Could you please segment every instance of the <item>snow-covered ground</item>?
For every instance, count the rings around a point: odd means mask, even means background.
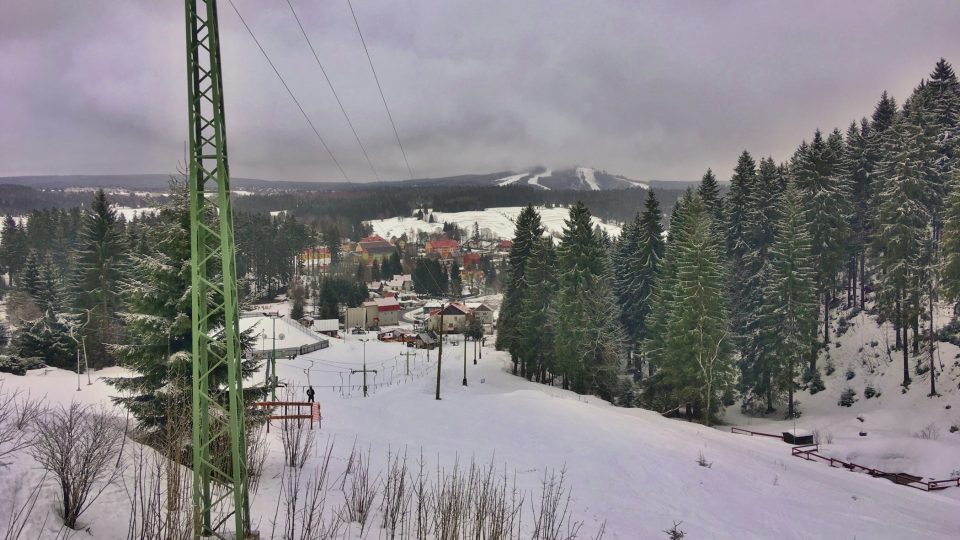
[[[821,354],[818,365],[823,369],[830,363],[836,371],[824,376],[825,390],[812,395],[804,390],[797,395],[802,415],[795,421],[784,421],[782,411],[765,419],[741,415],[736,405],[727,411],[726,422],[758,431],[777,433],[795,427],[817,432],[825,455],[890,472],[910,473],[928,480],[960,477],[960,432],[949,433],[950,426],[960,426],[960,364],[957,360],[960,349],[950,343],[940,342],[935,352],[938,397],[929,397],[930,389],[929,373],[914,377],[911,385],[905,393],[902,388],[902,351],[889,351],[895,342],[892,324],[877,326],[873,317],[860,312],[849,319],[847,331],[838,336],[838,319],[834,318],[831,331],[834,338],[828,353]],[[847,388],[856,391],[856,400],[851,407],[838,406],[841,394]],[[925,369],[929,350],[910,360],[912,374],[919,359]],[[936,325],[949,320],[949,314],[943,309],[936,317]],[[868,399],[864,393],[868,386],[880,394]]]
[[[463,345],[445,347],[442,374],[442,401],[434,400],[436,352],[416,351],[407,377],[403,345],[372,341],[365,345],[352,335],[345,340],[331,339],[331,347],[291,360],[278,360],[280,377],[297,393],[312,383],[323,411],[323,429],[311,433],[323,443],[336,438],[332,475],[340,475],[352,445],[371,450],[372,471],[383,472],[388,451],[407,449],[411,456],[425,456],[428,470],[472,458],[516,472],[518,488],[537,493],[545,470],[566,467],[572,495],[570,510],[574,518],[584,520],[583,537],[589,537],[606,521],[606,539],[661,538],[675,520],[691,539],[751,539],[868,538],[872,539],[955,538],[960,526],[960,489],[925,494],[887,481],[790,457],[789,446],[779,441],[743,436],[667,418],[648,410],[615,408],[599,400],[529,382],[509,374],[508,356],[487,348],[474,366],[472,344],[467,347],[469,387],[460,385],[464,367]],[[6,386],[29,389],[52,404],[75,400],[104,403],[112,392],[100,379],[76,392],[76,375],[65,370],[31,371],[25,378],[0,374]],[[122,486],[111,487],[95,504],[83,521],[93,538],[124,538],[128,504]],[[278,480],[284,455],[275,429],[263,479],[253,501],[252,518],[262,532],[268,529],[280,494]],[[0,493],[8,493],[0,507],[0,523],[6,523],[12,485],[30,486],[41,475],[29,457],[22,454],[0,474]],[[49,484],[26,537],[52,537],[58,529],[53,511],[53,484]],[[361,375],[349,373],[365,364],[378,372],[369,379],[370,397],[362,398]],[[866,411],[867,423],[885,421],[878,411]],[[708,468],[696,464],[700,453],[713,465]],[[118,367],[94,375],[122,374]],[[846,434],[839,426],[833,429],[838,441]],[[361,538],[356,527],[348,537]],[[375,527],[369,538],[380,538]],[[852,416],[856,409],[839,411]],[[804,402],[809,412],[815,404]],[[337,491],[331,500],[341,501]]]
[[[467,231],[472,231],[475,223],[483,230],[488,229],[493,236],[501,238],[512,238],[515,230],[515,221],[523,207],[497,207],[479,211],[451,212],[433,212],[436,222],[431,223],[411,217],[397,217],[379,220],[369,221],[374,233],[384,238],[398,237],[405,233],[410,237],[415,237],[417,232],[437,233],[442,231],[443,222],[453,223]],[[548,234],[561,235],[565,220],[569,217],[569,208],[556,208],[536,207]],[[593,223],[599,226],[612,236],[619,236],[621,227],[613,224],[603,223],[598,217],[593,217]]]

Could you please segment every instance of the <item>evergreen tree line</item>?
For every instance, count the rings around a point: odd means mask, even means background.
[[[614,310],[594,313],[599,320],[617,319],[626,359],[623,372],[630,373],[635,384],[615,395],[621,404],[639,404],[663,411],[682,409],[709,422],[723,403],[731,404],[738,396],[745,410],[769,414],[785,406],[788,417],[798,414],[793,395],[801,386],[815,392],[824,388],[818,358],[831,341],[831,315],[844,308],[846,318],[866,309],[893,326],[903,363],[903,385],[909,385],[914,374],[929,371],[930,393],[936,395],[933,310],[937,301],[960,301],[960,182],[957,157],[960,87],[951,65],[942,59],[901,107],[885,92],[870,117],[851,124],[845,133],[816,131],[784,164],[767,157],[757,162],[747,150],[740,155],[727,193],[722,196],[716,176],[709,169],[696,190],[688,190],[673,207],[665,242],[656,197],[650,192],[644,208],[605,253],[598,251],[571,267],[573,229],[566,230],[561,245],[553,249],[529,208],[517,225],[499,324],[498,347],[511,351],[518,373],[547,380],[569,368],[569,346],[584,340],[579,333],[604,325],[581,314],[593,302],[603,303],[607,292],[578,289],[581,274],[603,275],[616,300]],[[557,257],[556,272],[534,273],[549,257]],[[578,382],[573,389],[610,396],[610,391]],[[591,341],[595,347],[617,341],[612,338]],[[911,351],[918,366],[910,366]],[[604,243],[595,233],[594,244]]]
[[[77,348],[92,369],[115,364],[121,357],[115,348],[136,339],[131,333],[133,325],[123,319],[122,312],[144,299],[137,296],[127,297],[125,291],[141,265],[159,264],[158,248],[171,241],[158,232],[168,229],[173,218],[172,205],[184,200],[185,195],[172,193],[157,213],[134,217],[129,221],[119,214],[103,190],[98,190],[86,208],[36,210],[21,218],[4,217],[0,239],[0,271],[8,276],[0,285],[5,287],[8,319],[14,326],[11,352],[22,358],[39,358],[48,365],[77,370]],[[290,217],[240,213],[235,218],[238,274],[248,277],[241,280],[241,292],[276,293],[294,274],[294,254],[310,243],[310,230]],[[177,255],[190,256],[189,235],[184,252]],[[174,191],[183,191],[182,182],[173,184]]]

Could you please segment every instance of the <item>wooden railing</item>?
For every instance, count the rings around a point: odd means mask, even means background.
[[[283,414],[271,414],[268,417],[267,428],[268,434],[270,430],[270,421],[275,420],[295,420],[300,421],[305,420],[309,421],[309,426],[312,431],[313,422],[316,421],[319,429],[321,426],[322,417],[320,410],[319,403],[309,402],[275,401],[253,402],[254,406],[273,409],[272,411],[279,407],[283,408]],[[304,415],[300,409],[304,407],[308,407],[308,413]],[[294,408],[297,414],[290,414],[290,408]]]
[[[941,480],[932,480],[926,481],[917,476],[903,473],[890,473],[877,469],[819,454],[819,444],[810,444],[808,445],[799,445],[791,447],[791,455],[810,461],[821,461],[827,463],[832,467],[841,467],[851,471],[862,472],[875,477],[888,479],[899,485],[903,485],[924,491],[932,491],[944,489],[951,487],[960,487],[960,477]],[[731,427],[731,433],[744,434],[769,437],[783,439],[779,435],[757,432],[735,427]]]

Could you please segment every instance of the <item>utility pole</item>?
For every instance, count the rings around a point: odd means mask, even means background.
[[[364,397],[368,397],[367,373],[370,372],[377,374],[377,370],[368,370],[366,366],[365,353],[365,348],[366,342],[370,340],[370,338],[360,338],[360,340],[363,344],[363,370],[351,370],[351,374],[363,372],[363,393]]]
[[[436,383],[436,393],[435,400],[441,400],[440,392],[441,372],[443,337],[443,314],[445,307],[442,303],[440,309],[439,327],[438,338],[439,338],[438,359]]]
[[[216,0],[185,0],[189,156],[187,161],[190,222],[191,256],[192,413],[193,521],[195,537],[226,536],[212,520],[212,513],[233,517],[235,538],[242,539],[251,537],[249,506],[241,344],[240,340],[235,245],[230,179],[227,149],[218,17]],[[222,341],[212,338],[210,329],[223,325]]]
[[[467,338],[466,331],[464,331],[463,338],[463,375],[462,386],[468,386],[466,371],[467,361]]]
[[[411,355],[415,356],[417,354],[414,352],[412,352],[408,350],[403,353],[403,355],[406,360],[406,376],[410,375],[409,369],[410,365],[410,357]]]

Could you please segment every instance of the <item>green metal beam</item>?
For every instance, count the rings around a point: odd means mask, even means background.
[[[225,122],[216,0],[186,0],[186,25],[189,123],[189,193],[191,236],[193,383],[193,496],[195,537],[212,536],[218,525],[212,522],[212,515],[232,515],[237,538],[247,538],[250,533],[246,446],[235,259],[235,249]],[[223,319],[223,340],[212,339],[210,322]],[[226,381],[222,375],[222,365],[226,367]],[[229,448],[229,462],[223,461]]]

